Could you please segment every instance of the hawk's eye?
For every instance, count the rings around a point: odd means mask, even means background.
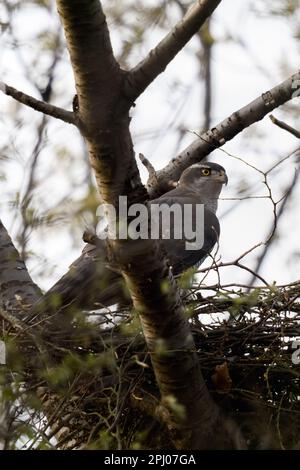
[[[206,168],[202,169],[202,175],[205,176],[209,176],[211,174],[211,170]]]

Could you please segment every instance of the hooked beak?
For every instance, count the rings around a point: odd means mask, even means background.
[[[220,173],[219,181],[221,182],[227,186],[228,182],[228,178],[226,172],[223,171],[221,172]]]

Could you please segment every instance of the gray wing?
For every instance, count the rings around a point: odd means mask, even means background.
[[[204,224],[196,227],[199,231],[203,230],[204,242],[201,248],[193,250],[186,249],[186,240],[184,237],[179,240],[174,239],[166,240],[162,239],[160,242],[164,250],[175,275],[179,274],[191,267],[196,266],[196,267],[200,266],[212,250],[218,240],[220,232],[220,227],[218,219],[214,213],[207,209],[204,209]],[[184,204],[190,204],[195,206],[196,203],[201,203],[201,200],[196,201],[194,196],[178,188],[155,200],[151,203],[165,203],[170,206],[175,203],[183,207]],[[198,222],[195,217],[195,213],[193,210],[192,217],[192,221],[194,228]]]
[[[112,305],[118,303],[128,302],[124,286],[124,282],[122,276],[118,273],[108,268],[107,264],[105,242],[96,246],[88,244],[84,247],[81,256],[74,261],[65,275],[61,277],[45,295],[42,304],[44,309],[46,305],[50,308],[52,303],[57,307],[64,307],[71,304],[78,308],[87,309],[99,308]]]
[[[204,211],[204,218],[205,224],[203,228],[204,232],[204,242],[201,248],[196,250],[186,250],[186,240],[161,240],[161,243],[164,248],[166,255],[175,275],[182,273],[185,270],[194,266],[199,267],[207,257],[209,255],[218,239],[220,231],[218,219],[214,214],[209,211]]]

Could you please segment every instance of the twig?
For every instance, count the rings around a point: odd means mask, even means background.
[[[42,149],[43,137],[46,127],[48,121],[47,116],[43,114],[41,122],[39,125],[37,133],[37,140],[32,153],[32,160],[31,162],[28,180],[20,206],[23,226],[20,236],[21,258],[25,261],[26,254],[27,234],[30,225],[27,216],[27,210],[30,203],[32,194],[35,184],[35,177],[39,156]],[[44,101],[48,103],[52,96],[53,88],[52,86],[55,72],[58,62],[58,49],[55,49],[53,59],[47,73],[48,81],[44,90],[38,89]],[[58,39],[60,37],[58,33]]]
[[[218,271],[219,268],[231,266],[235,266],[239,268],[247,271],[251,273],[254,277],[255,278],[259,279],[266,287],[270,287],[270,285],[265,279],[255,272],[240,262],[240,260],[247,256],[250,253],[263,244],[261,243],[255,245],[235,259],[234,261],[215,263],[213,264],[207,268],[205,268],[197,270],[197,273],[204,273],[211,269],[214,270]]]
[[[0,307],[0,317],[7,322],[16,330],[24,331],[24,326],[23,322],[19,319],[12,315],[8,312],[4,310]]]
[[[12,97],[19,102],[25,105],[30,107],[35,110],[56,118],[71,124],[76,125],[76,121],[74,113],[63,109],[45,102],[37,99],[10,86],[0,81],[0,91],[7,95]]]
[[[270,119],[273,123],[274,124],[290,133],[296,137],[300,139],[300,131],[299,131],[287,124],[282,121],[277,119],[275,116],[271,115],[269,117]]]
[[[296,171],[293,179],[291,183],[286,190],[284,198],[279,210],[277,214],[276,213],[276,218],[269,235],[263,251],[257,260],[256,265],[254,270],[255,274],[252,277],[249,283],[249,287],[251,287],[255,281],[255,277],[257,277],[257,273],[258,273],[266,257],[273,242],[275,241],[274,234],[278,225],[278,223],[284,213],[288,200],[290,199],[297,184],[300,176],[300,171]],[[278,203],[278,201],[275,205],[275,210]],[[279,202],[283,199],[281,198]]]
[[[31,201],[32,192],[34,188],[35,184],[35,177],[38,161],[39,156],[42,148],[43,137],[47,122],[47,117],[43,114],[42,120],[38,128],[37,133],[37,140],[33,150],[32,160],[30,166],[29,177],[20,206],[20,210],[22,219],[22,228],[19,239],[20,243],[20,253],[21,257],[25,262],[26,256],[27,234],[30,227],[30,222],[27,216],[27,210],[29,205]]]

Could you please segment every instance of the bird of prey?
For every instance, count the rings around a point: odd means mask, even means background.
[[[204,227],[200,227],[204,232],[204,243],[200,249],[186,250],[185,239],[159,239],[174,275],[178,275],[190,267],[199,266],[210,253],[218,239],[220,231],[219,222],[216,215],[218,200],[223,184],[227,184],[228,179],[223,167],[215,163],[206,162],[192,165],[183,172],[176,187],[158,198],[150,202],[150,204],[178,204],[182,207],[186,204],[191,204],[194,210],[196,204],[202,204],[204,208]],[[106,244],[104,240],[98,240],[96,245],[86,244],[81,255],[70,267],[67,273],[45,294],[43,303],[53,299],[63,308],[71,304],[83,310],[90,310],[120,303],[128,301],[123,278],[120,273],[115,271],[108,265],[106,253]],[[193,210],[193,222],[195,222]]]

